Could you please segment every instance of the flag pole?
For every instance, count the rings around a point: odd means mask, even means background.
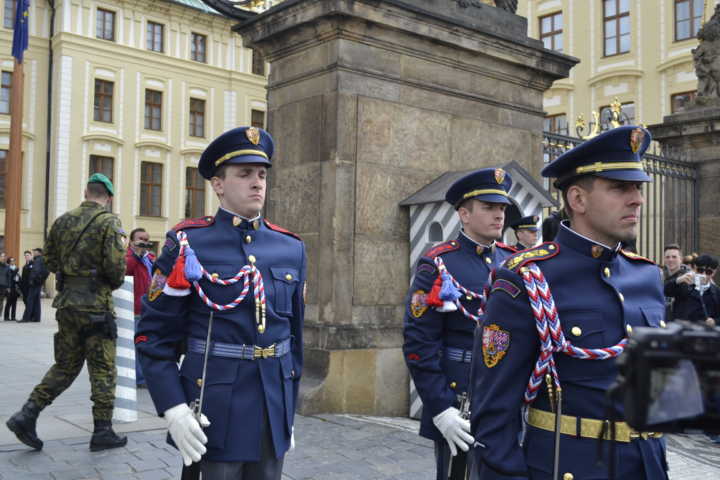
[[[20,241],[20,229],[23,158],[22,151],[23,98],[24,78],[23,63],[19,62],[16,57],[13,71],[10,108],[11,116],[10,141],[8,159],[6,165],[5,194],[5,251],[8,257],[14,257],[19,263]]]

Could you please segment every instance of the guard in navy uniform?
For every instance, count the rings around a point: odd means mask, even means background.
[[[497,267],[514,252],[512,248],[496,241],[502,234],[506,207],[510,202],[508,195],[512,182],[510,175],[501,169],[486,168],[472,172],[455,182],[446,193],[445,200],[456,208],[462,227],[457,239],[440,244],[424,254],[419,260],[408,295],[406,312],[404,318],[404,355],[423,405],[420,435],[435,441],[435,450],[437,462],[437,479],[465,478],[466,453],[472,443],[469,420],[469,410],[461,412],[461,399],[467,399],[474,330],[478,321],[482,295],[491,270]],[[452,456],[452,476],[448,476]]]
[[[292,444],[294,415],[302,364],[302,339],[306,261],[304,244],[296,235],[272,224],[260,215],[265,199],[267,170],[271,165],[274,141],[265,130],[252,127],[239,127],[224,133],[210,144],[200,158],[199,169],[219,197],[220,207],[215,216],[183,221],[168,232],[148,293],[143,299],[143,309],[135,340],[150,394],[160,415],[167,420],[171,439],[180,451],[186,466],[197,461],[203,479],[280,480],[284,456]],[[185,357],[179,370],[176,362],[180,345],[186,345]],[[202,387],[202,416],[196,411]],[[207,353],[207,368],[202,367]]]
[[[534,215],[523,217],[510,224],[510,226],[514,231],[518,242],[513,247],[519,251],[535,246],[538,241],[538,225],[539,217]]]
[[[564,480],[607,479],[668,479],[664,440],[659,433],[633,431],[623,420],[622,402],[605,398],[618,373],[616,359],[636,326],[664,327],[664,304],[660,269],[651,261],[621,249],[620,245],[636,237],[643,197],[641,191],[642,183],[652,181],[643,169],[641,158],[651,140],[649,132],[641,127],[623,126],[602,134],[565,153],[544,168],[542,176],[557,178],[555,185],[561,190],[568,221],[563,221],[554,242],[548,242],[510,257],[493,276],[482,330],[474,349],[472,431],[475,438],[476,479],[553,479],[556,409],[562,408],[558,477]],[[599,448],[600,437],[605,438],[604,449]]]

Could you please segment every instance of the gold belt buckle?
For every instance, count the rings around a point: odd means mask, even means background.
[[[662,433],[656,432],[638,432],[634,430],[630,433],[630,438],[631,440],[639,438],[646,440],[650,438],[660,438],[662,437]]]
[[[264,358],[262,359],[273,357],[275,356],[276,347],[275,343],[270,346],[265,348],[262,348],[255,345],[254,358]]]

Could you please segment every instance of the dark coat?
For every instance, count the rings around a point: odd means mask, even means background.
[[[695,321],[703,321],[709,317],[716,319],[720,319],[720,289],[717,285],[713,284],[703,293],[702,298],[699,292],[693,285],[683,284],[679,284],[675,281],[669,281],[665,283],[664,293],[668,297],[673,297],[672,320],[681,319]]]

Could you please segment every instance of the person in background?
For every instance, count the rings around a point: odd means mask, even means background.
[[[43,252],[41,248],[35,248],[32,252],[33,259],[31,268],[29,273],[27,290],[25,303],[26,303],[25,311],[20,322],[40,322],[41,318],[41,306],[40,297],[43,285],[49,274],[43,258]]]
[[[534,215],[529,216],[523,217],[516,221],[510,224],[510,226],[515,232],[517,243],[512,247],[519,251],[533,247],[538,243],[538,229],[537,222],[539,221],[539,217]]]
[[[9,275],[8,277],[9,270],[8,266],[6,262],[6,253],[2,252],[0,255],[0,311],[2,311],[4,302],[8,294],[9,284]]]
[[[25,250],[24,255],[25,263],[22,270],[20,284],[20,289],[23,301],[27,310],[27,300],[29,285],[30,274],[32,270],[33,262],[33,258],[31,250]]]
[[[665,296],[674,298],[672,313],[672,320],[687,320],[707,323],[714,326],[720,317],[720,289],[712,280],[718,268],[719,263],[717,258],[708,254],[702,254],[695,259],[692,270],[679,276],[673,281],[665,282]]]
[[[562,216],[560,212],[552,212],[548,217],[543,220],[541,228],[542,237],[542,241],[545,242],[553,241],[558,232]]]
[[[134,293],[134,306],[135,328],[139,320],[142,306],[141,298],[148,292],[152,275],[152,270],[155,260],[155,256],[148,250],[151,246],[148,232],[143,228],[137,228],[131,231],[129,239],[129,244],[126,255],[126,275],[133,277]],[[141,388],[145,388],[145,380],[141,368],[138,355],[136,355],[135,367],[136,371],[136,385]]]
[[[7,301],[4,310],[4,321],[16,321],[16,308],[18,296],[21,294],[20,289],[20,276],[18,272],[18,268],[13,257],[8,257],[7,261],[8,269],[7,275],[9,287],[8,286]]]
[[[679,244],[672,243],[665,246],[664,251],[662,273],[663,271],[663,281],[666,285],[669,282],[674,283],[678,277],[688,272],[691,268],[684,264],[683,263],[683,256]],[[666,317],[669,321],[673,318],[672,315],[673,297],[666,296]]]

